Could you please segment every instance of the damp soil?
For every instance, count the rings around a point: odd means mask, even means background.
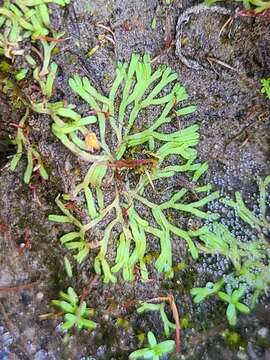
[[[50,131],[50,119],[45,116],[30,116],[31,141],[36,143],[50,174],[50,182],[39,184],[36,189],[30,188],[22,182],[26,161],[21,161],[16,172],[10,173],[7,164],[13,151],[8,139],[15,133],[10,123],[18,123],[21,110],[13,109],[11,101],[1,94],[0,99],[0,294],[0,359],[92,359],[125,360],[128,354],[139,346],[138,335],[153,329],[161,338],[162,329],[158,315],[139,316],[136,312],[138,301],[168,294],[174,296],[181,318],[186,320],[181,333],[181,355],[172,355],[170,359],[226,359],[253,360],[270,358],[270,313],[267,297],[263,299],[250,316],[240,316],[236,329],[228,329],[224,306],[214,299],[199,306],[191,302],[190,289],[195,286],[202,286],[211,279],[207,267],[214,278],[219,268],[219,259],[211,258],[212,263],[202,267],[203,260],[196,262],[189,256],[185,243],[179,239],[173,239],[173,259],[178,268],[173,279],[167,279],[151,271],[151,282],[144,283],[138,279],[131,283],[124,283],[120,277],[116,285],[105,285],[98,279],[91,287],[87,301],[94,310],[98,326],[93,332],[74,332],[66,344],[60,330],[61,316],[45,315],[52,312],[50,301],[57,298],[58,292],[72,285],[80,293],[94,276],[92,256],[81,266],[73,264],[75,277],[70,281],[64,273],[63,258],[66,253],[57,240],[63,233],[63,227],[48,221],[48,215],[58,211],[54,201],[57,195],[73,189],[87,165],[76,158],[57,141]],[[185,86],[190,97],[188,103],[197,105],[197,112],[174,123],[173,130],[195,123],[200,125],[201,141],[198,147],[200,160],[210,163],[206,181],[227,195],[239,190],[251,201],[256,197],[255,178],[270,174],[270,132],[269,101],[260,92],[260,78],[270,76],[270,24],[262,18],[233,17],[231,22],[219,33],[235,9],[228,0],[224,5],[231,13],[227,15],[206,9],[198,11],[197,1],[114,0],[75,0],[64,10],[55,10],[52,15],[55,27],[65,31],[67,40],[60,44],[54,56],[60,70],[56,80],[55,100],[63,98],[77,105],[81,112],[87,112],[87,107],[73,95],[68,85],[68,78],[75,73],[87,75],[101,93],[108,93],[117,62],[130,59],[131,54],[149,52],[155,60],[153,66],[166,63],[178,74],[180,82]],[[107,32],[98,23],[109,26],[113,33],[115,46],[107,41],[90,59],[84,55],[97,44],[99,36]],[[240,340],[233,346],[224,335],[225,330],[239,334]],[[181,27],[177,26],[178,19],[185,11],[194,6]],[[185,64],[179,59],[179,41],[182,55],[187,60]],[[189,65],[194,61],[199,65],[197,69]]]

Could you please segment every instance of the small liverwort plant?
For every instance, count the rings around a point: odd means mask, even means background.
[[[66,331],[75,326],[78,330],[85,329],[91,330],[95,329],[97,324],[93,321],[89,320],[89,316],[94,313],[87,305],[84,300],[80,305],[79,299],[76,293],[72,287],[67,288],[67,293],[60,291],[60,300],[52,300],[52,305],[53,305],[59,308],[63,311],[65,321],[61,327],[63,331]]]
[[[48,75],[44,78],[40,77],[40,73],[39,68],[36,68],[33,73],[34,78],[39,84],[41,90],[44,96],[49,99],[52,95],[53,90],[53,86],[57,71],[57,69],[58,67],[56,63],[52,62],[50,66]]]
[[[244,304],[239,301],[245,293],[245,289],[241,287],[241,289],[234,290],[232,294],[230,295],[222,291],[218,292],[218,295],[220,299],[228,303],[228,308],[227,306],[226,314],[228,321],[231,326],[235,326],[237,322],[237,311],[244,314],[249,314],[250,310],[248,306]]]
[[[211,225],[211,231],[208,226],[203,227],[190,235],[193,236],[198,236],[199,240],[197,244],[198,248],[203,252],[209,254],[215,254],[217,253],[229,258],[235,267],[238,272],[241,266],[241,254],[242,254],[240,241],[237,240],[223,224],[216,222]]]
[[[208,167],[206,163],[197,162],[197,152],[195,148],[199,141],[198,125],[194,125],[172,132],[166,131],[166,124],[173,122],[176,118],[195,112],[195,106],[179,106],[188,96],[184,87],[177,82],[177,76],[169,67],[161,66],[153,71],[149,55],[140,56],[133,54],[129,65],[119,63],[111,89],[107,95],[101,94],[95,89],[88,78],[75,75],[69,80],[70,88],[89,105],[91,115],[83,116],[76,112],[74,106],[61,103],[37,104],[35,110],[51,115],[53,121],[52,130],[56,137],[71,151],[78,157],[83,159],[90,165],[82,182],[78,184],[72,193],[59,196],[56,202],[63,215],[50,215],[48,219],[58,222],[69,223],[74,226],[74,230],[62,236],[60,240],[63,245],[74,252],[77,260],[81,263],[87,258],[92,248],[99,247],[99,252],[95,259],[94,267],[97,274],[103,275],[104,282],[117,282],[115,274],[121,271],[125,281],[134,280],[134,268],[138,265],[142,280],[148,280],[148,272],[145,256],[149,250],[148,245],[149,236],[160,242],[160,254],[155,263],[156,270],[173,275],[172,264],[172,237],[176,236],[184,239],[193,258],[198,258],[198,251],[188,231],[169,219],[167,212],[174,211],[198,217],[204,220],[217,217],[205,209],[208,203],[219,197],[219,191],[211,192],[211,186],[198,183]],[[150,200],[146,194],[151,187],[155,192],[156,183],[162,181],[165,185],[172,177],[184,174],[188,179],[179,191],[171,191],[157,203]],[[66,207],[65,202],[71,200],[76,202],[84,196],[88,219],[83,220],[76,216]],[[139,119],[150,109],[158,110],[157,116],[141,128]],[[116,256],[113,264],[108,262],[107,254],[111,245],[116,246]],[[137,210],[138,205],[147,208],[153,221],[143,218]],[[89,240],[89,235],[97,230],[103,235],[94,242]],[[114,195],[109,197],[108,184],[112,184]],[[105,227],[101,224],[109,218],[111,219]]]
[[[175,345],[175,341],[171,340],[167,340],[159,343],[158,344],[156,338],[153,332],[149,331],[147,335],[148,342],[148,346],[145,348],[140,349],[133,352],[129,355],[129,359],[132,360],[139,360],[143,359],[152,360],[159,360],[165,355],[171,353],[174,349]]]
[[[220,290],[224,285],[224,280],[220,279],[217,283],[207,283],[204,288],[193,288],[191,291],[191,295],[194,296],[193,302],[198,303],[205,300],[207,298],[214,295],[218,295],[219,299],[223,300],[229,304],[226,311],[227,320],[231,326],[235,326],[237,321],[237,311],[243,314],[247,314],[251,312],[248,306],[244,304],[239,301],[245,293],[246,289],[244,288],[234,290],[231,295]]]
[[[2,6],[0,6],[0,54],[3,54],[7,57],[11,58],[17,55],[23,55],[25,51],[23,47],[20,47],[20,43],[27,38],[32,38],[33,40],[47,36],[50,32],[50,17],[48,3],[54,3],[63,7],[69,4],[70,0],[8,0],[10,1],[5,0]]]
[[[189,235],[197,238],[197,247],[203,253],[225,257],[231,261],[232,267],[229,274],[224,274],[222,278],[214,284],[209,282],[205,287],[191,289],[191,295],[195,297],[193,302],[198,303],[213,295],[218,295],[219,298],[229,303],[226,314],[228,320],[231,325],[235,325],[237,320],[237,311],[247,315],[257,302],[261,294],[268,291],[270,283],[270,275],[269,246],[267,240],[267,235],[270,231],[270,227],[268,214],[269,208],[269,194],[268,190],[270,182],[270,175],[258,180],[259,199],[256,207],[258,211],[250,210],[240,191],[235,193],[235,200],[226,198],[220,200],[222,203],[234,209],[236,217],[242,220],[244,225],[252,229],[253,234],[251,238],[240,238],[236,236],[224,225],[216,222],[210,223]],[[246,294],[248,294],[247,306],[239,301]]]
[[[267,190],[270,183],[270,174],[264,180],[260,179],[258,183],[259,191],[259,207],[260,211],[259,215],[255,215],[246,205],[240,192],[235,192],[235,200],[229,199],[222,199],[223,203],[233,208],[241,219],[248,224],[254,229],[261,232],[264,227],[270,230],[270,225],[269,221],[266,217],[266,211],[268,206],[266,196],[267,198]]]
[[[191,289],[190,294],[195,297],[194,298],[193,301],[196,303],[198,303],[205,300],[207,298],[211,296],[216,295],[223,286],[224,285],[224,281],[225,280],[221,279],[216,283],[208,282],[205,287],[198,287]]]

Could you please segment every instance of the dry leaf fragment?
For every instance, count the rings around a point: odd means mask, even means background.
[[[91,151],[96,150],[100,150],[100,144],[97,138],[95,133],[91,132],[90,132],[86,134],[85,138],[85,142],[87,149]]]

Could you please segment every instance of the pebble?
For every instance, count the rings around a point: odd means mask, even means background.
[[[102,345],[98,347],[97,350],[97,355],[98,359],[104,359],[106,354],[107,348],[107,346],[106,345]]]
[[[270,345],[270,332],[268,328],[266,327],[261,327],[257,332],[257,334],[258,344],[263,347],[269,347]]]
[[[237,352],[237,359],[242,360],[248,360],[248,355],[242,350],[241,350]]]
[[[49,359],[49,357],[48,353],[44,350],[39,350],[36,354],[35,353],[34,360],[45,360]]]
[[[36,296],[36,299],[39,301],[43,300],[44,296],[44,293],[42,292],[38,292]]]

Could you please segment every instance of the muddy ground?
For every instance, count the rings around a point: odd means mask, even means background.
[[[63,343],[63,336],[59,327],[61,317],[43,319],[39,316],[52,312],[50,301],[58,297],[58,292],[71,285],[80,292],[93,276],[93,259],[89,259],[83,266],[75,265],[75,276],[71,283],[65,275],[63,264],[64,249],[60,246],[57,239],[63,232],[63,228],[48,221],[47,215],[58,210],[53,201],[58,194],[68,191],[78,179],[76,169],[86,166],[80,162],[54,138],[50,130],[50,119],[45,116],[32,116],[30,120],[31,136],[36,143],[49,170],[51,180],[38,188],[36,195],[22,180],[26,162],[21,162],[17,172],[11,173],[6,165],[12,149],[1,148],[0,205],[0,359],[97,359],[123,360],[128,358],[128,354],[139,346],[137,335],[152,329],[161,336],[162,329],[158,316],[148,315],[143,317],[136,314],[136,301],[170,293],[174,295],[181,318],[189,319],[187,328],[183,328],[181,334],[181,356],[175,357],[180,359],[234,359],[245,360],[270,359],[270,311],[266,296],[251,315],[240,317],[236,330],[241,338],[234,347],[222,334],[228,327],[225,318],[225,307],[213,299],[200,306],[193,305],[189,290],[195,286],[203,286],[211,277],[202,265],[205,260],[194,262],[187,253],[185,243],[178,239],[174,246],[174,260],[176,264],[185,262],[186,266],[175,274],[175,278],[167,281],[153,273],[154,282],[144,284],[139,281],[129,284],[120,280],[116,285],[105,285],[99,280],[92,286],[88,299],[89,305],[96,310],[99,327],[93,332],[74,333],[68,343]],[[147,50],[155,59],[155,63],[169,64],[179,75],[179,79],[190,95],[188,102],[197,105],[198,111],[176,125],[180,127],[193,123],[200,124],[201,140],[199,147],[199,159],[209,162],[210,168],[206,180],[225,193],[231,194],[240,189],[251,202],[256,198],[255,177],[270,174],[269,101],[260,92],[259,80],[270,75],[270,41],[269,22],[261,18],[237,17],[219,34],[223,25],[229,17],[218,12],[202,9],[191,14],[177,34],[176,30],[178,17],[187,9],[197,4],[196,1],[114,0],[77,0],[64,10],[53,11],[54,26],[64,30],[69,39],[61,45],[55,59],[61,68],[56,83],[55,100],[64,98],[84,109],[83,104],[72,93],[67,84],[68,78],[75,73],[86,74],[101,92],[108,93],[117,60],[128,60],[133,52],[143,53]],[[10,100],[0,95],[1,140],[7,139],[13,130],[9,127],[9,122],[18,122],[18,114],[11,109]],[[98,21],[112,29],[116,46],[106,42],[90,60],[84,54],[96,45],[98,35],[106,33],[104,29],[96,26]],[[181,52],[189,64],[196,62],[199,68],[189,67],[181,62],[175,50],[181,32],[182,46]],[[219,260],[212,258],[212,276],[217,270]],[[224,6],[233,14],[236,7],[226,1]],[[19,251],[20,244],[28,240],[28,245],[23,251]],[[115,324],[119,318],[127,321],[121,324]],[[28,284],[24,289],[20,284]]]

